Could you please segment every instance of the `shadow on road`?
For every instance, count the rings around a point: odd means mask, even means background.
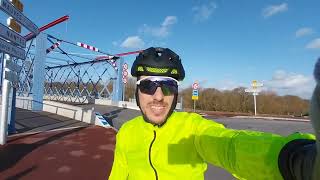
[[[34,170],[37,169],[37,166],[33,166],[29,168],[28,168],[25,170],[16,174],[16,175],[8,177],[8,178],[5,179],[7,180],[15,180],[19,179],[28,174]]]

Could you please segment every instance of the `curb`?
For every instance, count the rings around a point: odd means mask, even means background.
[[[302,122],[309,122],[311,121],[307,119],[303,119],[289,118],[274,117],[270,117],[256,116],[234,116],[230,118],[240,118],[255,119],[271,120],[289,121]]]

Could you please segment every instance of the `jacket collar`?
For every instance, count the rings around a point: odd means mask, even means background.
[[[178,112],[173,112],[167,120],[168,121],[161,126],[155,125],[148,122],[144,121],[143,116],[140,116],[142,125],[144,129],[148,130],[149,131],[160,131],[164,130],[169,127],[170,127],[174,120],[177,113]]]

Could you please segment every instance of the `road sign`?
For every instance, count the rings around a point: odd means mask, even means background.
[[[198,90],[193,90],[192,95],[193,96],[198,96],[199,95]]]
[[[199,96],[192,96],[192,100],[198,100]]]
[[[11,30],[7,27],[4,25],[0,23],[0,37],[1,37],[12,42],[12,43],[16,43],[14,44],[21,46],[23,48],[27,47],[26,46],[26,41],[24,37],[23,37],[19,34]]]
[[[199,87],[199,85],[196,81],[194,84],[193,82],[192,88],[194,89],[198,89]]]
[[[251,86],[254,87],[262,87],[263,85],[263,83],[252,83]]]
[[[128,64],[126,63],[123,64],[123,69],[126,70],[128,69]]]
[[[245,92],[249,92],[256,93],[261,92],[261,89],[251,88],[247,88],[249,89],[245,89]]]
[[[0,0],[0,9],[1,9],[6,13],[14,18],[14,19],[25,27],[33,33],[37,35],[38,33],[39,35],[39,30],[37,26],[30,20],[25,16],[15,7],[7,0]]]
[[[24,7],[22,3],[18,0],[10,0],[11,3],[21,12],[23,12],[23,7]]]
[[[9,17],[7,20],[7,25],[16,32],[19,33],[21,33],[21,25],[16,22],[12,17]]]
[[[192,100],[198,100],[199,95],[198,97],[199,94],[199,91],[196,89],[194,89],[192,93]]]
[[[254,87],[262,87],[263,85],[263,83],[260,83],[255,80],[253,80],[251,86]]]
[[[122,80],[124,84],[126,84],[128,80],[127,81],[128,74],[128,70],[127,72],[128,68],[128,64],[126,63],[125,63],[121,66],[123,67],[122,76]]]
[[[12,71],[16,72],[20,72],[21,68],[22,67],[18,65],[11,60],[7,59],[5,64],[5,68],[7,68]]]
[[[123,78],[122,80],[125,85],[127,82],[127,78]]]
[[[14,56],[20,59],[24,60],[25,58],[25,50],[22,49],[11,44],[4,40],[0,39],[0,51],[4,52],[12,56]]]
[[[16,73],[12,71],[5,71],[5,75],[4,78],[9,81],[12,82],[16,83],[17,81],[18,83],[18,77]]]
[[[127,77],[128,76],[128,72],[126,70],[122,72],[123,74],[123,76]]]

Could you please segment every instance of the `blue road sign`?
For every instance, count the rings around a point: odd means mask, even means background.
[[[193,96],[198,96],[199,95],[199,91],[197,90],[193,90],[192,95]]]

